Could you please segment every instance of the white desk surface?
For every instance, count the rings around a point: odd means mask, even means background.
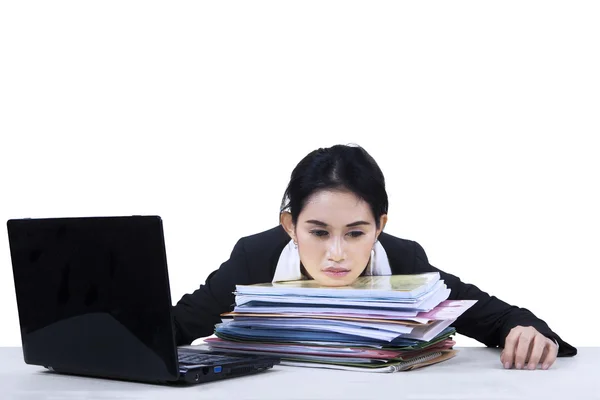
[[[502,368],[499,357],[500,350],[481,347],[465,347],[460,349],[456,357],[445,362],[414,371],[382,374],[280,366],[263,373],[203,384],[186,386],[165,386],[54,374],[40,367],[26,365],[23,360],[21,348],[0,348],[0,399],[36,400],[89,399],[160,399],[177,400],[226,399],[230,400],[247,399],[382,399],[600,399],[600,347],[578,348],[580,354],[571,358],[561,358],[548,370],[506,370]]]

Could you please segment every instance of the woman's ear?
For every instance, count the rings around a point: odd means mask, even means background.
[[[377,239],[378,239],[386,224],[388,220],[388,218],[387,214],[383,214],[380,218],[379,228],[377,231]]]
[[[295,227],[292,220],[292,216],[291,213],[287,212],[282,212],[280,215],[280,222],[285,231],[287,232],[291,239],[295,242],[297,242],[295,234]]]

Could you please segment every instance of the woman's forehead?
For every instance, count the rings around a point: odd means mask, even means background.
[[[318,220],[326,223],[330,225],[346,225],[361,220],[370,220],[373,218],[368,203],[358,197],[351,192],[327,191],[323,190],[312,195],[307,201],[300,215],[301,221],[310,220]]]

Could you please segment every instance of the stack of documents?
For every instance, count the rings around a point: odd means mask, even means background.
[[[236,305],[232,313],[223,314],[223,322],[215,327],[215,337],[204,340],[211,348],[233,353],[272,354],[282,358],[281,364],[379,372],[390,372],[414,369],[446,360],[455,355],[452,323],[476,302],[471,300],[449,301],[450,291],[441,279],[438,272],[411,275],[373,276],[361,277],[350,286],[338,287],[324,287],[311,280],[306,280],[250,285],[237,285],[236,290]]]

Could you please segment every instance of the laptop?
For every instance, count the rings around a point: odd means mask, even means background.
[[[176,347],[162,220],[159,216],[123,216],[115,217],[53,218],[37,219],[11,219],[7,224],[24,359],[27,364],[37,365],[59,373],[156,383],[203,383],[268,370],[281,361],[277,357],[220,353],[216,351],[193,349],[193,346]]]

